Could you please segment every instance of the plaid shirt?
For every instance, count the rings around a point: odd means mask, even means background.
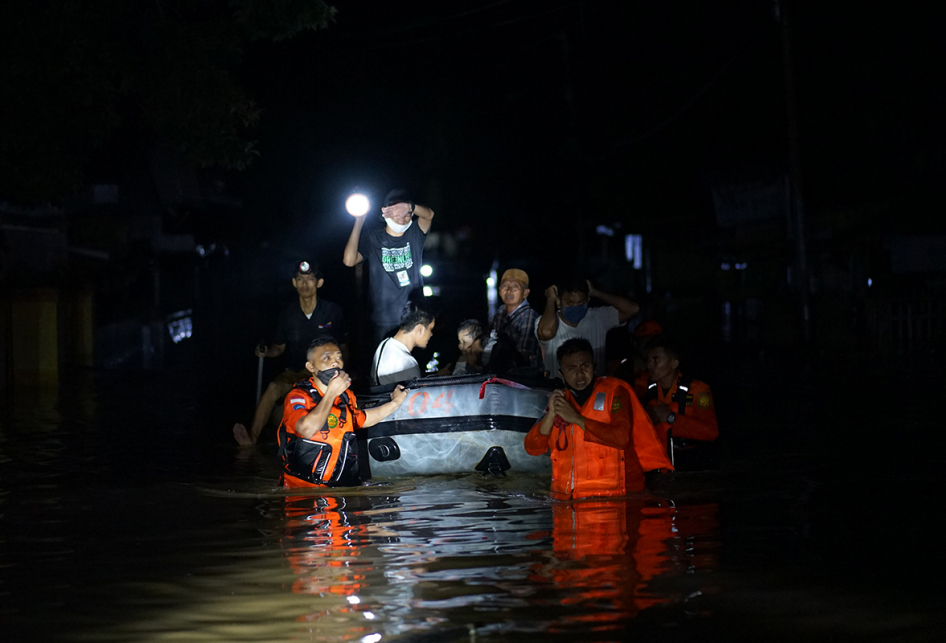
[[[540,345],[535,334],[535,326],[540,315],[528,305],[528,301],[523,301],[511,314],[507,312],[506,307],[502,307],[492,320],[491,329],[500,332],[505,332],[514,340],[518,351],[529,356],[530,367],[544,367]]]

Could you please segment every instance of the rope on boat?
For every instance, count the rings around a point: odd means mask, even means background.
[[[493,383],[501,384],[515,388],[525,390],[531,390],[530,387],[524,385],[513,381],[494,376],[483,382],[480,388],[479,399],[483,399],[485,395],[485,390],[487,385]]]

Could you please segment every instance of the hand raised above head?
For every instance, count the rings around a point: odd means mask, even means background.
[[[402,202],[382,207],[382,217],[404,222],[405,219],[409,219],[411,215],[411,207],[409,203],[403,202]]]
[[[547,300],[554,300],[558,305],[559,301],[559,296],[558,292],[557,285],[553,284],[545,290],[545,296]]]

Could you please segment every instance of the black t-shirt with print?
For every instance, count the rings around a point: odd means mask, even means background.
[[[423,260],[423,246],[426,236],[415,220],[401,237],[391,237],[384,226],[364,230],[359,240],[358,250],[368,264],[371,319],[378,326],[392,327],[398,325],[402,313],[409,303],[412,292],[424,288],[420,270]]]
[[[272,339],[273,344],[286,344],[285,358],[287,368],[294,371],[305,370],[306,352],[310,343],[319,336],[330,335],[340,343],[347,342],[347,332],[341,307],[330,301],[319,298],[315,309],[309,318],[304,314],[298,301],[294,301],[281,312],[278,319],[276,333]]]

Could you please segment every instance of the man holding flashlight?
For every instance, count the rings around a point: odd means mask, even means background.
[[[422,291],[423,283],[420,271],[423,261],[423,245],[435,214],[430,208],[412,202],[405,190],[393,190],[386,196],[381,213],[385,224],[384,228],[372,227],[362,233],[365,222],[365,216],[356,216],[351,234],[344,250],[343,263],[349,267],[354,267],[363,261],[367,261],[373,330],[372,339],[376,345],[393,329],[399,325],[403,313],[409,309],[411,298],[416,291]]]

